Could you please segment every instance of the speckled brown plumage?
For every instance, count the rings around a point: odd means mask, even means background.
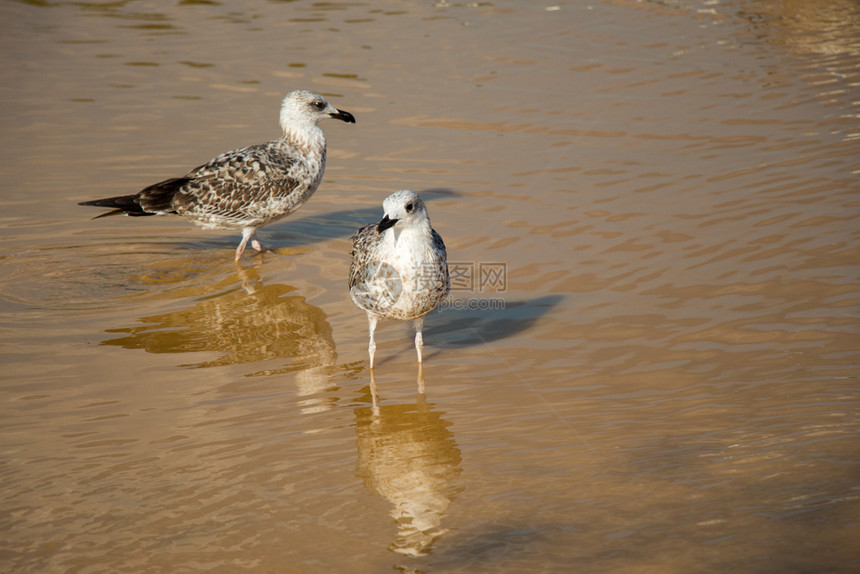
[[[450,290],[446,248],[441,237],[431,226],[424,203],[415,191],[403,190],[392,194],[383,202],[384,216],[380,223],[363,226],[352,236],[353,248],[348,284],[350,296],[354,303],[366,312],[369,325],[369,347],[370,367],[373,368],[376,344],[374,334],[378,321],[382,319],[412,320],[416,331],[415,344],[419,364],[422,360],[424,317],[441,303]]]
[[[236,252],[236,260],[241,256],[248,241],[258,250],[263,250],[256,238],[257,229],[291,214],[307,201],[316,190],[323,176],[326,162],[326,144],[324,134],[317,124],[322,118],[331,117],[350,123],[355,121],[351,114],[335,108],[320,96],[306,91],[292,91],[285,97],[281,110],[282,137],[276,140],[227,152],[192,170],[183,177],[168,179],[148,187],[135,194],[84,202],[80,205],[106,207],[114,210],[101,216],[120,214],[139,216],[176,214],[204,228],[241,229],[244,237]]]

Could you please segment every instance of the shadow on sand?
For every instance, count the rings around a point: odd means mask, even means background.
[[[550,313],[564,298],[560,295],[549,295],[529,300],[505,301],[503,309],[483,310],[456,310],[448,309],[429,315],[424,328],[424,340],[432,346],[440,348],[456,348],[469,347],[507,338],[521,333],[529,329],[541,318]]]

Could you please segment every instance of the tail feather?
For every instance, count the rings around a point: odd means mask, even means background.
[[[139,204],[146,212],[167,213],[177,213],[173,207],[173,201],[174,197],[181,189],[181,188],[192,180],[188,177],[183,177],[179,178],[171,178],[147,187],[137,194],[137,200]]]
[[[143,210],[139,203],[138,194],[133,195],[119,196],[109,198],[105,198],[83,202],[78,205],[111,208],[114,210],[98,216],[96,218],[112,215],[125,214],[135,216],[139,216],[154,215]]]
[[[191,179],[187,178],[174,178],[163,181],[148,187],[136,194],[112,197],[82,202],[78,205],[110,208],[114,210],[97,216],[96,218],[122,214],[133,216],[147,216],[166,213],[176,213],[171,204],[173,197],[184,184],[188,183]]]

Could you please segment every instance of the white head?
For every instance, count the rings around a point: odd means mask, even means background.
[[[289,92],[283,100],[280,115],[280,124],[285,134],[296,130],[306,129],[316,126],[320,120],[331,117],[349,123],[355,123],[355,118],[351,113],[339,110],[330,104],[324,97],[306,90],[294,90]]]
[[[418,194],[410,190],[402,190],[396,192],[388,197],[383,202],[384,217],[377,226],[377,231],[381,233],[389,228],[403,229],[424,226],[430,229],[430,221],[423,201]]]

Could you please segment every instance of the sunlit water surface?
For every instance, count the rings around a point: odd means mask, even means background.
[[[0,433],[0,569],[4,572],[649,572],[857,572],[860,568],[860,429],[858,425],[860,350],[860,5],[852,0],[613,2],[7,2],[0,5],[0,117],[3,161],[0,165]],[[357,116],[356,125],[326,122],[330,160],[322,187],[302,211],[260,232],[274,252],[231,261],[238,234],[200,230],[176,218],[99,218],[76,202],[138,190],[199,165],[220,152],[276,137],[278,102],[292,88],[311,88]],[[375,378],[366,367],[367,319],[346,297],[349,237],[358,226],[381,218],[381,199],[401,187],[420,191],[457,272],[448,307],[427,317],[424,368],[418,371],[408,324],[385,323],[379,332]]]

